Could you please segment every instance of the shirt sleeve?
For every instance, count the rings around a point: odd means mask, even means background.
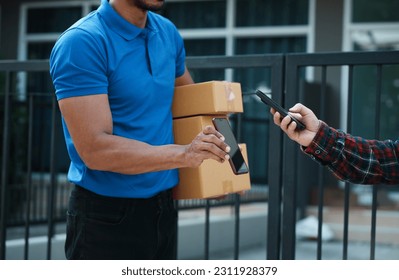
[[[107,69],[106,64],[106,57],[104,49],[98,41],[85,31],[77,28],[67,31],[58,39],[50,55],[50,71],[58,100],[69,97],[76,96],[80,96],[94,94],[107,93],[108,85],[106,74]]]
[[[322,121],[319,130],[311,144],[302,150],[313,159],[323,165],[326,165],[334,174],[338,179],[354,183],[365,184],[395,184],[399,183],[399,163],[398,159],[399,151],[399,140],[395,141],[389,140],[382,141],[376,140],[368,140],[360,137],[356,137],[330,127]]]
[[[176,44],[176,78],[181,76],[184,74],[185,70],[185,63],[186,55],[183,38],[181,36],[177,30],[176,28],[175,42]]]

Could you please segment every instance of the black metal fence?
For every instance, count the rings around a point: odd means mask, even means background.
[[[278,128],[270,124],[268,109],[254,98],[254,91],[259,85],[266,86],[276,101],[288,107],[299,101],[312,106],[322,119],[331,119],[332,124],[339,125],[334,118],[339,115],[347,117],[347,130],[352,133],[353,121],[352,115],[357,104],[353,102],[354,84],[354,67],[371,65],[377,69],[373,78],[376,82],[376,92],[368,94],[381,101],[384,67],[399,64],[399,52],[370,52],[362,53],[307,54],[194,57],[188,58],[187,65],[193,72],[209,69],[229,71],[234,81],[241,81],[244,94],[244,113],[231,116],[239,142],[247,143],[253,189],[244,196],[232,195],[223,201],[203,200],[179,201],[178,210],[203,207],[205,211],[205,259],[209,258],[209,236],[210,208],[225,205],[233,207],[235,220],[234,259],[239,259],[239,247],[240,210],[242,204],[259,201],[268,202],[266,248],[267,259],[295,259],[295,226],[297,219],[305,215],[309,193],[302,190],[315,185],[318,191],[318,214],[319,222],[316,258],[321,260],[322,256],[323,190],[332,181],[322,168],[308,167],[308,159],[301,158],[298,147],[284,137]],[[24,256],[28,259],[30,229],[33,224],[44,223],[48,229],[47,258],[51,260],[51,241],[56,223],[64,221],[69,189],[65,174],[67,169],[68,161],[60,123],[60,116],[48,73],[48,61],[31,61],[27,62],[3,61],[0,65],[0,86],[3,90],[0,95],[1,186],[0,201],[0,259],[5,259],[7,227],[23,225],[25,241]],[[342,258],[347,260],[347,241],[350,184],[345,184],[345,217],[343,251]],[[341,108],[340,103],[332,108],[330,100],[340,100],[342,88],[346,88],[348,92],[348,111]],[[374,201],[373,211],[370,259],[374,259],[375,237],[375,225],[377,206]],[[376,125],[374,137],[380,138],[381,109],[376,105],[373,121]],[[305,173],[310,169],[314,170],[311,180]],[[345,85],[338,89],[330,90],[335,85]],[[373,196],[377,197],[377,187]],[[315,94],[309,97],[308,92]]]
[[[388,138],[397,139],[399,132],[399,116],[397,112],[399,89],[395,84],[399,76],[399,51],[390,51],[388,52],[368,52],[346,53],[316,54],[295,54],[286,56],[286,82],[285,105],[293,104],[299,101],[303,102],[305,98],[304,94],[299,90],[302,77],[303,70],[314,66],[319,73],[319,98],[318,115],[325,120],[328,112],[332,115],[342,109],[346,117],[345,130],[356,135],[376,139]],[[282,214],[283,226],[281,245],[284,249],[280,255],[282,259],[295,259],[295,223],[299,217],[297,211],[300,176],[300,165],[306,165],[303,160],[299,159],[298,148],[293,142],[285,141],[283,160],[284,164],[283,195],[283,210]],[[317,259],[322,259],[322,234],[324,190],[328,179],[321,166],[318,172],[313,171],[318,193],[318,222]],[[328,74],[338,69],[341,77],[340,90],[347,92],[347,97],[343,102],[347,104],[347,109],[336,107],[329,99]],[[348,245],[350,198],[352,184],[344,183],[344,211],[342,259],[348,259]],[[373,187],[371,214],[370,249],[370,259],[375,259],[377,204],[378,191],[384,190],[384,186]],[[365,108],[365,113],[358,108]],[[387,79],[390,86],[385,85]],[[341,92],[340,97],[345,98]],[[387,128],[384,122],[388,122]],[[391,190],[397,189],[391,186]],[[390,100],[394,103],[386,102]],[[334,124],[339,127],[339,123]]]

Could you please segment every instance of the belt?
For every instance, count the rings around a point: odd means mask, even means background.
[[[155,195],[151,197],[147,198],[139,198],[119,197],[114,197],[101,195],[93,192],[83,187],[76,184],[75,183],[75,188],[78,192],[83,193],[87,195],[100,197],[110,199],[114,199],[118,200],[122,199],[133,200],[160,200],[171,199],[172,197],[172,188],[162,191]]]

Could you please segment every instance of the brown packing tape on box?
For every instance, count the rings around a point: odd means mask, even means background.
[[[175,88],[174,97],[172,108],[173,118],[185,117],[199,115],[218,115],[230,113],[239,113],[243,112],[243,107],[241,87],[240,83],[221,81],[208,81],[210,82],[197,83],[189,85],[180,86]]]
[[[228,161],[221,163],[211,159],[207,159],[198,168],[183,168],[179,169],[179,184],[174,189],[174,199],[197,199],[217,197],[232,193],[249,190],[251,186],[249,173],[238,175],[234,174]],[[206,125],[212,125],[212,118],[216,116],[196,116],[194,117],[182,118],[174,120],[174,129],[175,143],[184,145],[189,144]],[[241,148],[245,161],[248,163],[246,144],[239,144]]]

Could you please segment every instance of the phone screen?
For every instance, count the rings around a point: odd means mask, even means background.
[[[228,119],[224,118],[213,118],[213,122],[215,127],[225,138],[225,143],[229,145],[231,149],[229,153],[230,159],[229,161],[233,171],[236,174],[241,174],[248,173],[249,171],[248,167],[244,159],[235,137],[232,130],[230,125]]]

